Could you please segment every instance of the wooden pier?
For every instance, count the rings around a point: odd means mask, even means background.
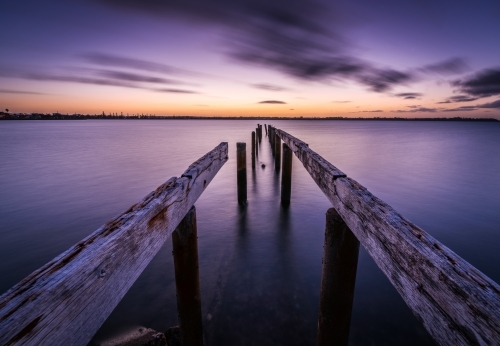
[[[280,129],[264,123],[264,128],[272,149],[276,174],[281,173],[281,203],[285,207],[292,203],[292,152],[296,156],[334,207],[327,211],[318,325],[317,345],[347,345],[355,282],[359,245],[364,247],[435,341],[442,345],[500,345],[500,286],[396,211],[311,149],[306,143]],[[195,203],[228,158],[228,143],[222,143],[191,165],[179,178],[172,178],[129,209],[24,279],[0,297],[0,345],[86,345],[168,238],[172,235],[179,320],[183,345],[203,345],[198,263]],[[237,143],[237,196],[239,204],[247,204],[246,143]],[[252,170],[261,144],[263,126],[258,124],[251,138]]]

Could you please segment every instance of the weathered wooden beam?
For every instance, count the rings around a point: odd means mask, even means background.
[[[291,185],[292,163],[292,152],[288,146],[283,142],[283,162],[281,182],[281,202],[284,206],[288,206],[290,204],[291,194]]]
[[[245,204],[247,201],[247,183],[246,160],[246,143],[242,142],[238,142],[237,145],[237,186],[238,204]]]
[[[368,190],[313,151],[303,142],[277,128],[276,132],[295,154],[340,215],[379,267],[385,274],[413,312],[437,342],[444,345],[493,345],[500,343],[500,286],[434,238],[399,214],[390,206],[371,194]]]
[[[325,239],[324,243],[319,311],[318,315],[317,346],[338,345],[348,345],[351,316],[359,250],[359,241],[350,230],[334,208],[330,208],[326,214]]]
[[[267,126],[265,123],[264,126],[266,134],[267,136],[268,132]]]
[[[177,296],[178,317],[180,328],[183,346],[203,346],[203,334],[201,301],[198,254],[196,214],[196,210],[193,205],[189,211],[179,224],[172,234],[173,254],[174,259],[176,290]]]
[[[221,144],[191,165],[180,178],[172,178],[122,214],[109,222],[71,248],[28,276],[0,297],[0,345],[86,345],[171,234],[226,161],[228,157],[228,143]]]

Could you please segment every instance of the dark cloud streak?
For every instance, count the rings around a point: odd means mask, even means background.
[[[500,67],[495,69],[489,69],[483,70],[463,80],[458,80],[453,82],[452,85],[458,88],[458,91],[464,94],[476,97],[487,97],[496,95],[500,95]]]
[[[397,85],[406,85],[419,79],[419,75],[433,73],[448,74],[462,72],[466,65],[462,59],[455,58],[409,71],[400,71],[395,69],[379,67],[368,61],[357,58],[350,53],[351,44],[342,34],[342,28],[337,23],[342,19],[331,5],[327,6],[325,2],[314,0],[277,0],[273,1],[261,0],[226,0],[210,1],[196,0],[174,1],[150,0],[92,0],[135,13],[140,12],[152,15],[187,20],[199,25],[206,25],[221,29],[226,37],[223,41],[227,48],[227,54],[237,61],[269,68],[300,79],[313,81],[348,80],[359,82],[373,92],[387,92]],[[155,65],[145,65],[135,60],[119,60],[95,56],[86,57],[97,63],[111,63],[146,68],[152,70],[159,67]]]
[[[257,103],[259,104],[285,104],[287,103],[283,101],[273,100],[267,100],[265,101],[261,101]]]
[[[263,83],[261,84],[250,84],[253,88],[270,91],[287,91],[291,89],[275,85]]]

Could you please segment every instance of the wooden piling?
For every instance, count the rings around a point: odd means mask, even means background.
[[[268,125],[264,124],[265,131],[266,133],[266,137],[268,135],[268,131],[267,126]]]
[[[252,165],[252,169],[255,169],[255,155],[256,139],[256,135],[255,131],[252,131],[252,144],[251,153]]]
[[[355,283],[359,249],[359,242],[334,208],[330,208],[326,214],[325,242],[324,243],[322,277],[318,320],[317,341],[317,346],[334,345],[348,345],[349,332]]]
[[[242,142],[237,142],[237,182],[238,204],[245,204],[247,201],[247,183],[246,160],[246,143]]]
[[[257,161],[258,156],[259,146],[259,141],[257,140],[258,136],[257,133],[258,135],[258,129],[257,127],[255,134],[256,138],[255,145],[255,156]]]
[[[292,152],[290,148],[283,142],[283,159],[282,168],[281,191],[281,201],[284,206],[288,206],[290,204],[291,192],[291,185],[292,163]]]
[[[178,317],[181,333],[182,341],[182,345],[187,346],[203,346],[203,340],[202,315],[199,273],[196,215],[196,210],[193,205],[191,208],[172,234],[172,238],[177,298]]]
[[[275,134],[274,144],[275,150],[275,168],[276,172],[279,172],[281,164],[281,140],[277,134]]]

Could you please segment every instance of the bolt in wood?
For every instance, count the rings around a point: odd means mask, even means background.
[[[246,160],[246,143],[242,142],[237,142],[237,182],[238,204],[245,204],[247,201],[247,183]]]
[[[347,345],[348,341],[356,275],[359,250],[359,242],[334,208],[330,208],[326,214],[325,241],[324,245],[322,275],[317,337],[317,346],[334,345]]]
[[[292,163],[292,152],[290,148],[283,142],[283,159],[282,168],[281,191],[281,201],[284,206],[288,206],[290,204],[291,194],[291,185]]]
[[[186,346],[203,346],[203,340],[202,315],[199,273],[196,215],[196,210],[193,205],[191,208],[172,234],[172,238],[177,298],[178,316],[182,339],[182,344]]]
[[[251,153],[252,165],[252,169],[255,169],[255,156],[256,138],[255,140],[256,135],[255,131],[252,131],[252,144]]]

